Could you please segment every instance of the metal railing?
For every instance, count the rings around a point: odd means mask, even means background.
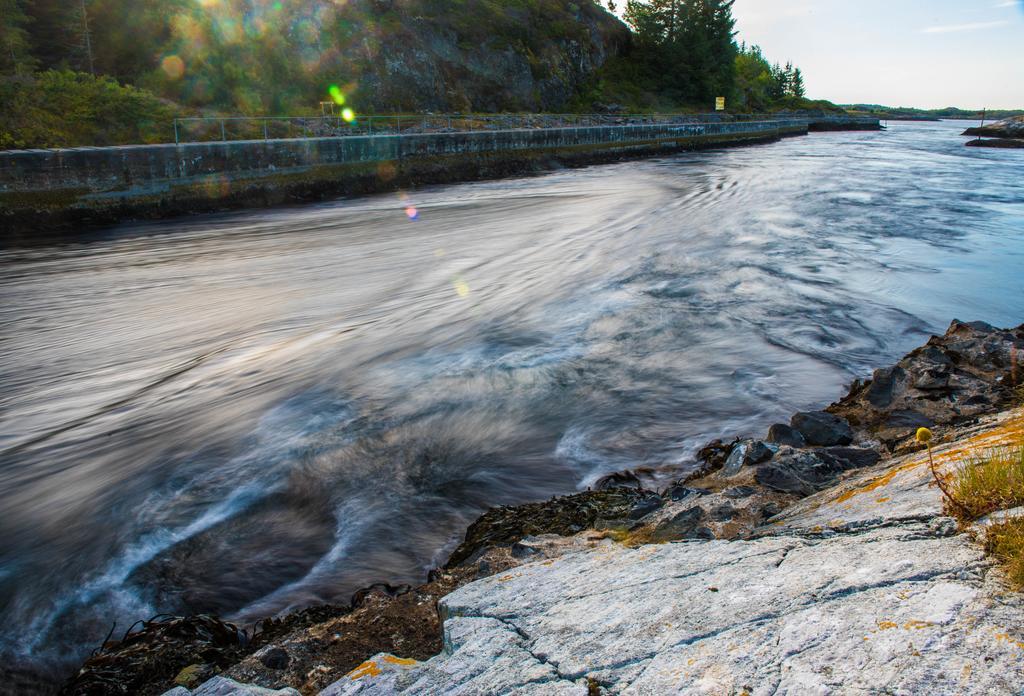
[[[173,125],[175,144],[202,142],[223,142],[245,140],[292,139],[378,135],[394,135],[558,128],[574,127],[706,124],[748,122],[806,122],[871,120],[860,117],[832,116],[808,117],[784,114],[549,114],[529,113],[525,114],[406,114],[364,115],[349,122],[338,116],[281,117],[194,117],[174,118]]]

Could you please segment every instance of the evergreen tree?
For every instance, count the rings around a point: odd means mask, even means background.
[[[796,68],[793,73],[791,88],[791,95],[800,98],[804,98],[806,93],[803,76],[800,69]]]
[[[23,6],[23,0],[0,0],[0,74],[13,74],[18,75],[30,73],[35,66],[35,61],[31,54],[28,27],[31,21]]]

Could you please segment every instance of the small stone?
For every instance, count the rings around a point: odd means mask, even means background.
[[[723,491],[722,495],[727,498],[734,499],[740,499],[749,497],[753,495],[757,492],[757,488],[750,486],[734,486]]]
[[[735,515],[737,511],[733,506],[727,503],[717,506],[710,511],[710,516],[713,520],[722,522],[731,520]]]
[[[819,446],[847,445],[853,442],[853,432],[848,422],[844,419],[824,411],[816,412],[803,412],[795,414],[791,420],[791,426],[802,434],[808,444]]]
[[[755,440],[747,440],[736,445],[727,459],[722,472],[723,476],[733,476],[740,472],[744,467],[757,465],[771,459],[774,453],[763,442]]]
[[[288,667],[290,659],[286,650],[280,647],[272,646],[260,651],[257,655],[260,662],[269,669],[278,670],[282,670]]]
[[[766,442],[776,444],[783,445],[795,448],[802,448],[806,446],[806,441],[799,431],[786,424],[775,424],[770,427],[766,438]]]
[[[707,490],[685,486],[680,484],[675,484],[670,487],[664,492],[663,496],[668,498],[675,502],[683,501],[691,497],[709,494]]]

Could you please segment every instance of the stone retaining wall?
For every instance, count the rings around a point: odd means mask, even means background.
[[[269,204],[328,196],[357,194],[403,186],[500,176],[542,168],[553,159],[567,163],[599,161],[668,150],[727,145],[805,134],[817,125],[804,118],[758,122],[605,126],[297,139],[262,140],[15,151],[0,152],[0,221],[5,231],[31,232],[43,220],[56,227],[93,222],[110,222],[129,217],[159,217],[180,212]],[[878,128],[876,119],[851,119],[837,125],[857,129]]]

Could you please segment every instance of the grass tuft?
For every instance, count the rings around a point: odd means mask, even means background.
[[[964,463],[953,475],[949,488],[960,509],[952,512],[965,523],[994,512],[1024,505],[1024,441],[1017,444],[991,450],[986,454]]]
[[[986,537],[986,551],[1000,561],[1004,566],[1011,584],[1018,590],[1024,590],[1024,518],[1014,518],[1004,522],[993,525],[988,529]]]

